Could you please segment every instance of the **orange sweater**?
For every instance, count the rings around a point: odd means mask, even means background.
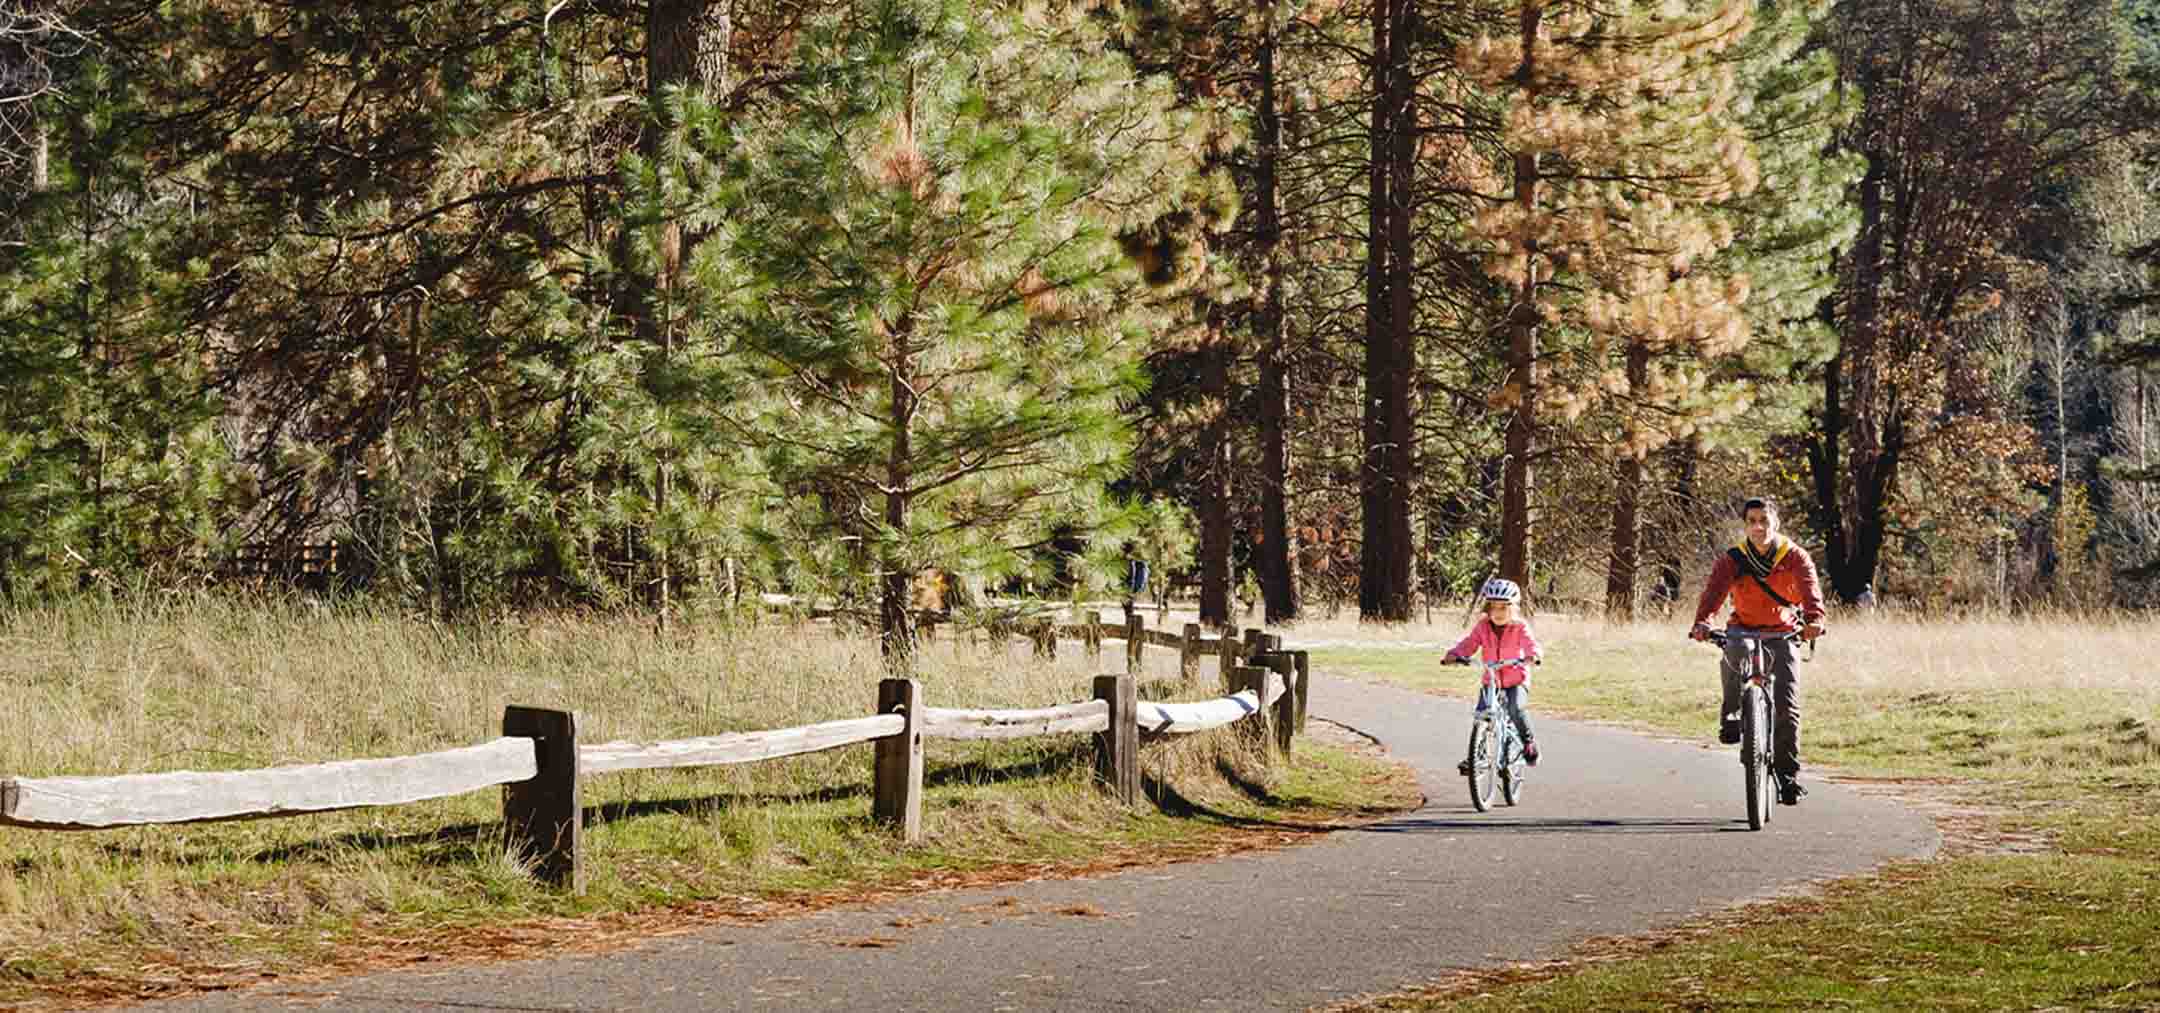
[[[1764,580],[1784,599],[1798,607],[1798,621],[1774,600],[1756,580],[1742,571],[1730,552],[1719,555],[1698,604],[1696,623],[1707,623],[1730,598],[1733,606],[1732,624],[1750,629],[1796,631],[1802,622],[1814,622],[1825,614],[1817,571],[1805,549],[1781,537],[1776,562]]]

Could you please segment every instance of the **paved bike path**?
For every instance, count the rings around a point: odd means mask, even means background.
[[[1800,808],[1781,807],[1765,832],[1746,831],[1735,754],[1536,715],[1545,764],[1534,771],[1523,805],[1476,814],[1454,769],[1467,731],[1466,701],[1314,675],[1312,714],[1368,732],[1418,769],[1429,802],[1402,817],[1293,848],[1091,878],[942,892],[747,926],[718,926],[608,954],[385,973],[150,1004],[150,1009],[200,1011],[311,1009],[350,1010],[1109,1010],[1297,1009],[1416,984],[1455,969],[1560,956],[1586,936],[1644,931],[1704,912],[1933,851],[1940,841],[1930,819],[1887,801],[1807,778],[1813,794]],[[873,936],[895,941],[877,949],[859,945]]]

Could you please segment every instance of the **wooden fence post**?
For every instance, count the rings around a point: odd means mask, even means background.
[[[1130,674],[1096,676],[1093,681],[1094,697],[1109,703],[1109,727],[1096,735],[1096,770],[1106,789],[1124,805],[1133,805],[1139,797],[1137,702],[1137,679]]]
[[[1129,614],[1126,630],[1127,670],[1128,674],[1139,674],[1142,670],[1142,664],[1146,633],[1144,617],[1137,610]]]
[[[1284,686],[1283,696],[1277,701],[1271,716],[1277,744],[1287,761],[1291,756],[1296,717],[1296,681],[1294,671],[1295,660],[1291,654],[1277,650],[1266,655],[1268,666],[1275,676],[1280,678]],[[1280,637],[1269,637],[1279,644]]]
[[[922,706],[920,684],[916,679],[881,679],[878,691],[877,714],[900,713],[906,721],[900,734],[875,740],[875,755],[873,817],[877,822],[895,827],[904,842],[918,841],[921,835],[923,755],[920,727]]]
[[[533,738],[538,773],[531,780],[504,785],[503,808],[507,849],[523,860],[530,862],[538,880],[582,894],[585,885],[581,857],[582,819],[575,712],[510,706],[505,708],[501,729],[505,736]]]
[[[1226,691],[1235,693],[1236,687],[1234,670],[1241,662],[1238,628],[1233,624],[1226,624],[1220,632],[1218,667],[1219,676]]]
[[[1183,626],[1180,650],[1180,668],[1181,678],[1188,681],[1197,677],[1203,637],[1202,628],[1198,623],[1188,623]]]
[[[1243,631],[1242,657],[1249,661],[1254,659],[1264,648],[1264,638],[1266,634],[1263,628],[1256,627]]]
[[[1307,708],[1309,700],[1310,684],[1309,651],[1299,650],[1291,653],[1294,660],[1295,676],[1295,720],[1296,730],[1301,734],[1305,729]]]
[[[1269,729],[1266,702],[1267,683],[1270,673],[1266,668],[1240,665],[1234,669],[1232,692],[1253,691],[1259,708],[1256,713],[1237,722],[1238,735],[1242,741],[1255,747],[1262,760],[1266,759]]]
[[[1082,638],[1090,661],[1099,660],[1102,648],[1102,616],[1100,610],[1090,610],[1084,615],[1085,631]]]

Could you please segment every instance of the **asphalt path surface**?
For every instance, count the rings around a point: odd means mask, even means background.
[[[1429,801],[1415,812],[1307,845],[1092,878],[938,892],[870,906],[835,909],[757,925],[712,927],[607,954],[381,973],[146,1004],[149,1009],[181,1011],[326,1010],[1207,1010],[1300,1009],[1423,983],[1453,970],[1561,956],[1585,937],[1638,932],[1933,851],[1940,841],[1929,818],[1888,801],[1804,776],[1813,793],[1799,808],[1780,807],[1764,832],[1746,830],[1735,749],[1664,741],[1534,714],[1544,755],[1520,806],[1477,814],[1455,769],[1467,734],[1467,702],[1315,675],[1311,714],[1368,733],[1417,769]],[[1706,744],[1715,718],[1704,714]]]

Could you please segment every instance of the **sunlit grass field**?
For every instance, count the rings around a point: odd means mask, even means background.
[[[1832,617],[1831,634],[1802,668],[1805,759],[1811,772],[1905,795],[1933,812],[1952,813],[1944,858],[1894,865],[1881,873],[1644,938],[1591,941],[1571,960],[1467,973],[1447,984],[1354,1007],[1393,1010],[1696,1009],[1876,1009],[1881,1010],[2160,1009],[2160,663],[2153,660],[2160,619],[2131,616],[1944,618],[1871,615]],[[1683,639],[1684,621],[1625,624],[1550,615],[1534,621],[1548,660],[1533,682],[1539,711],[1607,721],[1701,743],[1714,744],[1717,652]],[[1384,646],[1356,646],[1350,624],[1318,623],[1299,627],[1291,638],[1338,645],[1314,650],[1316,669],[1450,693],[1468,693],[1464,670],[1438,667],[1436,643],[1456,638],[1452,623],[1390,629]],[[1778,825],[1803,827],[1805,813]]]
[[[1966,776],[1982,771],[2005,776],[2152,767],[2160,757],[2160,619],[2109,616],[2080,618],[2010,617],[1932,621],[1916,617],[1837,618],[1801,670],[1805,744],[1809,758],[1866,776]],[[1676,735],[1705,738],[1715,730],[1718,651],[1684,639],[1685,622],[1624,624],[1560,616],[1532,620],[1548,661],[1534,677],[1536,706],[1559,713],[1635,723]],[[1323,647],[1314,651],[1316,664],[1428,689],[1465,692],[1474,676],[1436,664],[1440,647],[1420,649],[1402,644],[1455,642],[1457,627],[1436,625],[1392,629],[1392,648]],[[1321,623],[1298,626],[1290,639],[1337,643],[1357,636],[1351,623]]]
[[[592,920],[741,915],[913,885],[1161,860],[1232,846],[1251,819],[1321,826],[1414,805],[1415,785],[1392,766],[1322,747],[1302,747],[1295,767],[1263,767],[1224,733],[1142,751],[1151,804],[1121,809],[1096,789],[1085,735],[994,743],[929,742],[924,842],[907,847],[870,821],[869,745],[750,765],[605,775],[585,779],[587,894],[574,898],[542,888],[503,855],[497,790],[410,805],[277,819],[72,833],[0,827],[0,1007],[150,994],[364,962],[382,953],[457,953],[459,934],[478,934],[472,953],[515,953],[507,927],[543,919],[580,919],[574,938],[593,935]],[[692,617],[663,638],[640,616],[533,616],[451,627],[367,608],[185,597],[0,609],[0,691],[8,702],[0,777],[233,769],[416,753],[475,744],[497,736],[506,703],[577,710],[581,741],[660,740],[870,715],[884,668],[872,638],[768,618]],[[917,672],[931,706],[1026,708],[1088,699],[1091,676],[1123,667],[1119,643],[1093,661],[1069,641],[1053,663],[1033,658],[1024,639],[1001,645],[943,639],[925,646]],[[1177,680],[1173,652],[1152,652],[1149,696],[1201,698],[1220,692],[1212,664],[1190,683]]]

